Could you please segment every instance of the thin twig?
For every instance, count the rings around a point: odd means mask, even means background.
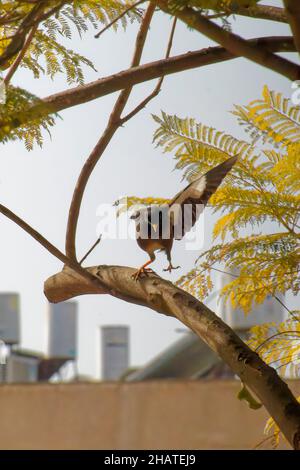
[[[292,316],[295,321],[300,322],[300,321],[296,315],[284,304],[278,296],[273,293],[272,293],[271,289],[267,288],[269,287],[265,285],[261,279],[260,280],[260,281],[263,285],[264,288],[268,290],[269,294],[280,303],[285,310]],[[221,270],[217,268],[215,268],[211,265],[208,265],[208,269],[211,269],[231,276],[235,278],[239,278],[239,275],[237,275],[233,273]],[[252,278],[251,274],[247,276],[250,278]],[[255,292],[255,290],[252,291]],[[248,291],[247,291],[248,293],[250,292]]]
[[[82,264],[90,254],[100,242],[102,237],[102,235],[100,235],[98,239],[96,241],[88,251],[79,262],[80,265],[82,265]]]
[[[253,450],[256,450],[257,449],[265,443],[275,438],[276,438],[277,435],[280,434],[280,431],[277,431],[272,434],[272,435],[265,438],[258,443],[253,447]]]
[[[285,331],[273,334],[256,347],[255,352],[256,352],[263,347],[266,343],[275,338],[279,336],[285,335],[298,337],[298,334],[300,338],[300,332],[296,330],[287,330]]]
[[[205,15],[205,18],[210,19],[216,19],[224,17],[227,17],[231,15],[233,13],[228,13],[222,12],[224,13],[218,13],[210,15]]]
[[[275,364],[282,361],[283,360],[287,359],[291,360],[288,362],[294,362],[294,359],[298,359],[299,357],[299,352],[293,352],[295,353],[291,353],[285,356],[281,356],[276,359],[269,362],[264,361],[269,365]],[[283,363],[282,365],[276,368],[276,370],[281,367],[287,364],[288,363]],[[289,348],[284,348],[287,349]]]
[[[121,125],[122,125],[133,117],[147,105],[152,99],[158,95],[161,90],[161,87],[164,79],[163,75],[159,80],[156,86],[152,92],[128,114],[122,118],[120,120]],[[168,59],[171,51],[174,35],[176,26],[177,18],[175,17],[173,21],[169,39],[166,54],[165,59]]]
[[[276,370],[276,371],[282,368],[283,367],[288,365],[294,362],[294,359],[292,359],[282,364],[275,368]]]
[[[31,43],[38,28],[38,24],[37,24],[35,25],[34,25],[29,33],[22,49],[19,53],[16,59],[13,63],[6,75],[4,81],[5,84],[8,85],[12,77],[13,76],[24,57]]]
[[[107,126],[84,165],[79,176],[73,195],[69,211],[66,235],[66,253],[69,258],[76,260],[76,251],[75,240],[81,204],[86,186],[91,175],[96,165],[110,142],[116,131],[120,126],[120,117],[125,107],[133,87],[127,87],[119,94],[109,118]],[[146,11],[138,32],[131,67],[135,67],[139,65],[142,53],[149,28],[155,9],[155,5],[150,3]]]
[[[6,19],[2,17],[0,17],[0,24],[1,26],[5,26],[11,23],[13,23],[21,19],[22,19],[22,15],[16,15],[18,16],[7,18],[9,19]]]
[[[157,5],[165,12],[177,17],[190,27],[218,43],[235,55],[244,57],[252,61],[278,73],[292,80],[300,79],[300,66],[280,56],[274,54],[263,48],[252,45],[240,36],[225,30],[212,21],[208,20],[197,11],[190,7],[185,7],[179,10],[173,11],[170,7],[168,0],[157,0]]]
[[[146,1],[147,0],[141,0],[132,5],[127,8],[120,14],[109,23],[93,37],[98,38],[102,35],[102,34],[112,26],[130,11]]]
[[[68,261],[67,257],[61,252],[44,237],[38,232],[34,229],[22,219],[11,211],[11,210],[4,206],[5,205],[0,204],[0,212],[24,230],[36,240],[54,256],[64,263]]]
[[[74,271],[100,289],[101,288],[106,290],[105,286],[101,282],[101,280],[97,278],[93,275],[83,268],[75,261],[69,258],[50,242],[42,235],[31,226],[5,206],[0,203],[0,213],[1,213],[21,228],[33,238],[49,252],[67,266],[74,270]]]

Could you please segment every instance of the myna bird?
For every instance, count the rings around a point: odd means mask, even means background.
[[[137,280],[142,273],[147,274],[147,271],[153,271],[146,267],[155,260],[155,250],[165,251],[169,264],[165,271],[171,271],[178,268],[173,266],[171,260],[171,251],[174,239],[179,240],[183,238],[187,232],[189,232],[196,222],[210,198],[215,192],[227,174],[231,169],[237,160],[237,156],[234,156],[204,174],[193,181],[173,198],[169,204],[158,206],[152,206],[143,208],[133,213],[131,217],[136,223],[136,237],[138,245],[149,254],[150,260],[144,264],[134,273],[133,277]]]

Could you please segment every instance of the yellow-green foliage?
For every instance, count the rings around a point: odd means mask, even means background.
[[[299,288],[299,268],[300,254],[299,250],[300,170],[300,145],[298,135],[300,136],[300,108],[294,106],[280,94],[271,91],[264,87],[262,99],[253,102],[246,106],[235,107],[234,114],[238,114],[239,122],[248,125],[247,131],[255,127],[255,140],[262,138],[266,146],[255,147],[252,142],[241,141],[226,133],[204,125],[188,118],[182,119],[162,113],[161,117],[153,116],[159,126],[154,135],[154,142],[166,152],[171,152],[174,156],[176,163],[175,167],[183,171],[183,177],[189,180],[215,166],[229,157],[238,154],[239,160],[218,190],[210,200],[213,210],[222,214],[215,225],[213,233],[214,238],[220,238],[222,243],[217,244],[199,257],[198,264],[193,271],[180,279],[179,284],[193,293],[197,293],[197,278],[199,283],[203,282],[202,274],[209,268],[222,263],[227,269],[238,268],[241,274],[223,289],[223,294],[235,306],[242,307],[247,314],[254,303],[262,303],[268,295],[290,291],[296,294]],[[255,230],[262,228],[264,221],[272,221],[280,229],[276,232],[263,235]],[[249,237],[243,236],[243,230],[251,226],[254,233]],[[277,150],[269,147],[273,138]],[[241,119],[241,109],[243,113],[243,123]]]
[[[177,284],[182,288],[201,300],[205,299],[213,287],[212,279],[211,279],[209,266],[207,269],[203,269],[195,268],[190,271],[177,280]]]
[[[267,421],[266,426],[265,424],[264,434],[270,437],[264,439],[264,441],[257,446],[255,447],[258,447],[266,441],[271,439],[272,448],[275,449],[278,447],[280,441],[280,437],[286,440],[284,435],[282,434],[278,425],[277,425],[272,417],[270,417]],[[300,396],[296,398],[300,403]]]
[[[172,152],[176,161],[175,169],[183,169],[183,177],[190,181],[197,175],[205,172],[226,159],[228,155],[241,154],[250,157],[254,149],[246,142],[238,140],[226,133],[196,122],[194,119],[187,118],[183,119],[173,115],[168,115],[162,111],[161,117],[152,116],[159,126],[154,135],[154,141],[157,146],[162,147],[164,152]]]
[[[0,120],[5,119],[6,123],[6,127],[2,128],[0,134],[0,139],[3,143],[9,140],[16,140],[20,139],[24,141],[27,150],[31,150],[35,142],[41,147],[43,141],[42,134],[42,130],[46,130],[49,134],[49,130],[54,124],[54,118],[52,114],[43,119],[37,118],[25,126],[15,128],[12,132],[10,125],[16,118],[16,113],[21,113],[31,104],[35,104],[39,103],[39,98],[25,90],[18,87],[14,87],[10,85],[6,91],[6,100],[4,104],[0,104]]]
[[[251,332],[251,336],[248,343],[252,349],[259,353],[266,363],[272,365],[282,374],[288,373],[291,376],[299,376],[300,368],[300,311],[292,311],[289,318],[285,321],[279,324],[269,323],[259,326],[252,327]]]
[[[38,31],[35,35],[35,39],[32,43],[22,62],[21,66],[28,68],[33,72],[35,78],[40,78],[40,74],[47,74],[52,80],[57,73],[64,73],[67,81],[70,84],[75,83],[84,84],[84,78],[82,66],[83,64],[95,70],[93,63],[83,56],[72,51],[58,42],[51,36],[42,31]],[[44,58],[43,62],[39,59]]]
[[[262,138],[264,143],[268,142],[273,145],[282,144],[288,145],[292,142],[299,142],[300,134],[300,110],[299,106],[293,106],[288,98],[284,98],[281,93],[271,91],[265,86],[263,90],[263,94],[262,99],[253,101],[246,106],[235,106],[233,114],[237,116],[240,124],[245,126],[247,132],[249,132],[254,142]]]
[[[92,68],[92,62],[63,46],[61,42],[62,38],[71,39],[75,29],[81,35],[87,31],[89,26],[99,29],[100,24],[107,24],[135,2],[116,0],[106,0],[99,2],[95,0],[77,0],[68,2],[58,11],[48,18],[40,22],[38,30],[31,44],[21,65],[31,69],[36,76],[40,72],[44,72],[45,67],[40,62],[45,61],[46,69],[51,77],[57,72],[62,71],[67,72],[68,80],[72,74],[68,73],[69,68],[76,67],[78,71],[84,63]],[[11,39],[26,16],[34,8],[35,4],[12,1],[1,5],[3,11],[0,15],[0,55],[4,52]],[[141,17],[138,9],[132,9],[119,21],[126,27],[127,17],[131,20]],[[44,10],[45,14],[59,4],[65,2],[49,0],[45,5]],[[82,70],[78,77],[72,77],[72,81],[83,82]],[[118,23],[114,23],[113,28],[117,28]]]
[[[158,125],[153,141],[166,152],[174,156],[176,168],[182,171],[184,179],[191,180],[233,155],[239,154],[238,162],[209,202],[212,209],[220,215],[213,229],[213,237],[220,240],[207,251],[200,254],[195,267],[178,280],[177,284],[202,300],[212,288],[210,273],[214,268],[229,271],[237,270],[239,274],[223,288],[222,295],[235,307],[241,307],[247,315],[255,303],[261,304],[270,294],[280,301],[281,295],[291,291],[295,295],[299,292],[300,278],[300,220],[300,107],[291,105],[290,100],[264,86],[262,99],[254,101],[246,106],[235,106],[234,113],[251,138],[249,142],[239,140],[228,134],[197,122],[193,119],[167,115],[164,111],[160,117],[153,116]],[[258,350],[266,361],[278,367],[280,373],[299,374],[297,362],[300,358],[299,337],[300,317],[294,312],[290,312],[289,319],[277,327],[273,325],[265,325],[254,328],[251,344],[252,348],[265,341],[265,347]],[[297,337],[292,341],[283,331],[298,330]],[[272,222],[273,231],[262,232],[265,221]],[[265,340],[275,332],[280,333],[272,343]],[[244,231],[251,228],[251,236],[245,236]],[[280,349],[274,346],[278,342]]]
[[[38,78],[44,74],[53,79],[57,73],[63,73],[68,84],[84,84],[84,66],[95,70],[92,61],[67,47],[67,41],[71,39],[75,31],[81,36],[91,27],[98,30],[111,21],[136,2],[129,0],[105,0],[100,2],[96,0],[77,0],[65,2],[54,0],[44,2],[43,13],[44,15],[60,4],[65,3],[62,8],[49,17],[39,22],[38,28],[19,66],[24,67],[33,73],[34,78]],[[33,94],[27,91],[11,87],[6,91],[10,101],[4,106],[0,104],[0,120],[2,115],[8,118],[7,125],[1,128],[0,141],[4,142],[8,140],[21,139],[25,141],[26,147],[30,150],[35,142],[42,145],[42,128],[48,129],[54,124],[54,118],[38,119],[16,131],[11,129],[8,119],[14,120],[16,115],[26,108],[26,96],[28,97],[27,106],[31,104],[33,99]],[[6,50],[21,24],[34,7],[35,3],[12,1],[4,3],[0,1],[0,57]],[[128,20],[140,19],[141,11],[134,7],[112,26],[115,30],[120,22],[125,29]],[[6,71],[12,65],[16,58],[17,54],[1,67]],[[20,104],[20,95],[23,100]]]

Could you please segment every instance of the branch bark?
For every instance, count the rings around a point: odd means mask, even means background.
[[[50,114],[56,113],[75,106],[86,103],[128,87],[160,77],[229,60],[238,58],[222,47],[216,46],[182,54],[169,58],[148,63],[140,66],[134,67],[84,85],[69,89],[42,99],[36,104],[30,107],[25,111],[15,113],[13,121],[4,119],[0,123],[0,136],[2,129],[6,134],[6,129],[14,129],[31,122],[37,118],[45,117]],[[263,49],[265,48],[273,52],[295,52],[295,48],[292,37],[282,37],[265,37],[252,39],[247,42]]]
[[[287,16],[293,35],[296,48],[300,54],[300,4],[299,0],[284,0],[284,3]]]
[[[287,23],[288,21],[286,13],[284,9],[279,7],[264,5],[256,5],[251,7],[245,8],[247,7],[237,7],[235,11],[231,12],[234,14],[260,19],[280,22]]]
[[[131,111],[126,115],[120,119],[120,125],[124,126],[123,125],[140,111],[147,106],[148,103],[160,93],[162,85],[164,80],[164,76],[163,76],[158,80],[157,84],[152,92],[143,100]],[[173,42],[177,20],[176,16],[173,21],[173,22],[169,39],[168,43],[165,57],[166,59],[169,57],[171,50]]]
[[[189,7],[185,7],[179,10],[173,11],[169,5],[168,0],[153,0],[159,7],[162,11],[178,18],[190,27],[196,30],[226,48],[232,55],[244,57],[254,62],[270,69],[294,81],[300,79],[300,66],[265,49],[251,43],[237,35],[225,30],[213,22],[209,20],[193,9]]]
[[[274,419],[292,446],[296,449],[300,449],[300,406],[286,384],[280,379],[275,370],[264,363],[257,354],[250,349],[221,319],[202,303],[186,292],[175,286],[170,282],[154,274],[145,277],[138,282],[134,281],[131,277],[134,272],[133,268],[114,266],[94,266],[86,269],[98,279],[114,297],[136,304],[145,306],[159,313],[174,317],[190,328],[208,344],[229,366],[257,396]],[[90,293],[89,287],[72,270],[66,269],[64,271],[51,277],[45,282],[44,291],[47,298],[50,302],[60,302],[79,295]]]

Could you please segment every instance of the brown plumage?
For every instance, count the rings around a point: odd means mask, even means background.
[[[189,232],[196,222],[203,211],[210,197],[217,189],[225,177],[237,160],[237,155],[227,160],[193,181],[184,189],[175,196],[170,203],[160,206],[151,206],[135,212],[131,217],[136,223],[136,235],[138,246],[149,254],[150,260],[137,270],[133,276],[137,280],[141,273],[147,273],[146,267],[155,260],[155,251],[160,250],[165,251],[169,264],[165,271],[170,271],[179,267],[173,267],[171,260],[171,252],[174,239],[179,240],[183,238],[187,232]]]

